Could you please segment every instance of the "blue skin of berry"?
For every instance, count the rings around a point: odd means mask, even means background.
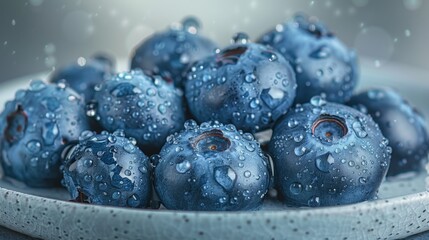
[[[374,120],[379,126],[383,134],[389,141],[392,148],[392,157],[387,176],[394,176],[402,173],[413,172],[422,172],[425,168],[424,166],[427,162],[427,157],[429,149],[429,139],[425,121],[420,113],[416,110],[394,90],[387,88],[381,88],[379,89],[372,89],[361,93],[353,97],[347,104],[365,113],[371,115]]]
[[[199,127],[193,120],[185,122],[185,130],[170,136],[159,155],[155,155],[157,159],[155,170],[155,188],[162,203],[167,209],[207,211],[222,211],[253,210],[261,206],[263,198],[267,191],[269,184],[270,175],[265,156],[251,134],[238,132],[233,125],[224,125],[217,123],[204,123]]]
[[[215,55],[200,61],[193,65],[187,75],[185,94],[190,111],[198,122],[202,122],[214,120],[235,125],[239,129],[249,132],[257,132],[271,127],[280,116],[286,113],[294,101],[296,88],[295,76],[293,70],[287,61],[277,52],[272,48],[253,43],[235,44],[226,48]]]
[[[60,157],[62,150],[66,144],[72,141],[77,140],[81,131],[89,129],[89,125],[84,111],[85,105],[83,99],[75,92],[64,85],[46,84],[40,81],[33,81],[28,90],[20,90],[15,94],[15,99],[6,103],[4,111],[0,114],[1,152],[1,162],[6,175],[24,182],[29,186],[36,187],[47,187],[60,185],[62,175],[59,168],[61,163]]]
[[[101,52],[95,54],[90,58],[101,63],[102,64],[106,65],[110,70],[111,72],[115,72],[114,71],[116,67],[116,62],[114,58],[114,57],[109,54]]]
[[[275,183],[283,202],[290,205],[299,206],[308,206],[312,207],[350,204],[372,199],[386,174],[390,160],[391,149],[388,145],[388,140],[384,138],[376,123],[367,115],[347,106],[333,103],[327,103],[319,99],[312,99],[312,103],[297,106],[277,122],[273,130],[273,135],[269,145],[269,150],[273,159],[275,172]]]
[[[105,132],[101,134],[96,134],[86,131],[82,133],[79,143],[68,150],[67,156],[65,157],[63,169],[64,175],[64,184],[70,193],[72,199],[77,199],[81,193],[86,197],[89,203],[114,206],[139,208],[146,207],[149,201],[151,193],[151,168],[147,156],[136,146],[120,132],[116,132],[112,134]]]
[[[110,80],[104,82],[96,89],[95,100],[97,107],[97,117],[104,128],[109,131],[112,132],[118,129],[124,129],[126,135],[135,138],[139,146],[147,153],[157,153],[164,143],[167,136],[181,129],[185,120],[182,92],[172,85],[168,84],[158,77],[148,76],[139,71],[132,71],[117,74]]]
[[[157,33],[144,40],[139,46],[137,46],[131,60],[131,69],[141,69],[146,73],[153,75],[159,75],[169,82],[174,82],[175,86],[182,87],[184,80],[183,74],[192,63],[208,56],[213,55],[217,47],[212,41],[198,34],[191,33],[181,28],[171,28],[165,31]]]
[[[307,103],[314,95],[323,95],[328,101],[342,103],[350,99],[358,81],[358,67],[356,54],[349,49],[320,22],[310,20],[306,17],[302,15],[296,15],[292,21],[282,24],[277,25],[275,29],[263,35],[257,42],[271,46],[280,52],[292,65],[295,71],[298,87],[295,103]]]
[[[113,70],[107,60],[91,60],[82,66],[78,64],[73,64],[61,69],[54,73],[51,77],[50,82],[57,83],[61,81],[65,81],[69,86],[84,97],[86,102],[88,102],[93,99],[94,95],[94,86],[109,78]]]

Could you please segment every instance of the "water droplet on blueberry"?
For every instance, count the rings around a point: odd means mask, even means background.
[[[237,176],[234,170],[228,166],[224,165],[226,166],[216,167],[214,170],[214,175],[216,182],[218,182],[225,190],[229,190],[232,189],[235,183]]]
[[[185,161],[176,164],[176,168],[177,172],[181,173],[182,174],[186,173],[187,172],[191,169],[191,163],[187,160],[183,160]]]

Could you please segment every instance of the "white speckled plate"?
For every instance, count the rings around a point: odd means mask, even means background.
[[[429,194],[426,190],[426,173],[404,179],[384,182],[380,188],[378,200],[343,206],[320,208],[288,208],[277,203],[267,201],[261,211],[247,212],[194,212],[159,210],[141,210],[100,206],[68,202],[68,193],[63,189],[32,189],[12,180],[4,178],[0,180],[0,225],[34,237],[47,239],[218,239],[393,239],[404,237],[429,230]],[[429,83],[429,72],[409,68],[402,66],[386,65],[376,69],[370,61],[363,61],[360,88],[385,85],[395,87],[428,117],[429,115],[428,99]],[[47,73],[10,81],[0,86],[0,110],[5,101],[12,98],[16,89],[25,86],[29,79],[46,77]],[[119,69],[125,69],[124,60]]]

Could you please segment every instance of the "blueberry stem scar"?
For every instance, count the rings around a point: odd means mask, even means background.
[[[16,111],[7,116],[7,126],[4,131],[5,136],[7,141],[11,143],[17,140],[18,136],[16,136],[16,134],[20,134],[24,132],[26,129],[28,122],[28,117],[22,106],[23,105],[18,105],[17,104]],[[15,134],[11,133],[15,131]]]
[[[345,136],[347,134],[348,130],[345,123],[344,124],[344,120],[336,116],[328,115],[321,115],[313,124],[311,130],[313,135],[316,136],[316,131],[319,126],[324,123],[334,123],[340,130],[341,128],[340,138]],[[335,134],[329,130],[327,130],[324,134],[326,138],[331,139],[329,138],[334,137]]]
[[[201,134],[195,138],[193,139],[192,144],[191,142],[193,148],[199,150],[203,152],[211,151],[215,151],[220,152],[225,151],[230,148],[231,142],[228,138],[223,135],[222,131],[215,129],[214,130],[208,131]]]
[[[238,61],[241,55],[247,51],[247,47],[243,47],[241,46],[235,48],[226,50],[219,54],[216,60],[217,63],[222,65],[227,64],[236,64]]]

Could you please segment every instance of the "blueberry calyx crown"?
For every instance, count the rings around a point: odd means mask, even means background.
[[[23,108],[21,105],[17,105],[16,110],[17,111],[13,112],[7,116],[7,126],[4,131],[4,135],[9,143],[13,143],[17,141],[22,138],[25,132],[28,122],[28,117]]]
[[[195,137],[192,141],[192,145],[194,149],[198,152],[202,152],[204,154],[208,154],[212,153],[223,152],[229,149],[231,145],[231,141],[226,137],[224,135],[222,131],[218,129],[215,129],[208,131],[201,134]]]
[[[331,115],[320,115],[313,123],[311,129],[312,134],[319,139],[322,143],[329,144],[336,143],[340,139],[347,135],[348,129],[343,118],[337,116]]]
[[[216,62],[218,65],[218,67],[229,64],[236,64],[242,55],[247,51],[248,47],[240,45],[233,48],[227,49],[223,51],[217,55]]]

